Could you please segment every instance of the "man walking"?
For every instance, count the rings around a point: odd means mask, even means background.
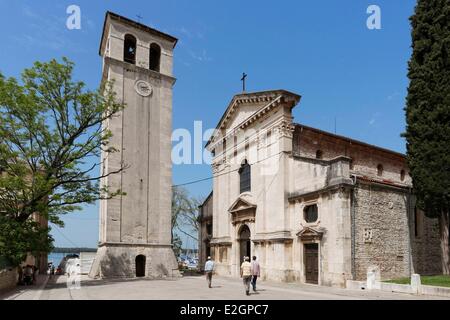
[[[206,279],[208,284],[208,287],[211,288],[212,276],[214,269],[214,262],[212,261],[210,256],[209,255],[205,264],[204,270],[206,275]]]
[[[251,269],[251,264],[249,261],[249,257],[244,257],[244,261],[241,266],[241,276],[243,279],[243,283],[245,288],[246,294],[246,295],[250,295],[249,290],[250,292],[250,284],[252,276]]]
[[[251,284],[252,282],[253,291],[256,292],[256,283],[257,279],[260,275],[260,267],[259,262],[255,259],[257,259],[256,256],[253,256],[253,260],[251,263],[251,269],[252,279]]]

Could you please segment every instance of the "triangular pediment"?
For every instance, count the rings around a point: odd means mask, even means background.
[[[249,93],[243,93],[234,96],[216,127],[216,132],[207,143],[206,148],[211,143],[213,143],[219,136],[221,131],[231,127],[236,128],[240,127],[243,128],[261,117],[272,108],[274,108],[281,104],[289,104],[293,108],[299,101],[301,97],[293,93],[283,90],[273,90],[268,91]]]
[[[227,210],[231,213],[242,211],[250,209],[256,209],[256,205],[245,199],[241,197],[240,197],[230,206],[231,207]]]
[[[247,103],[242,103],[237,105],[236,107],[223,124],[223,127],[227,132],[232,129],[238,128],[243,122],[263,108],[268,104],[265,102],[257,102],[253,103],[249,102]]]
[[[302,230],[297,233],[297,236],[302,239],[310,240],[311,239],[315,239],[320,240],[322,237],[325,231],[325,229],[317,227],[304,227]]]

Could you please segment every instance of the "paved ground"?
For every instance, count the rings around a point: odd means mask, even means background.
[[[241,300],[308,300],[313,299],[317,300],[380,299],[443,299],[438,297],[424,296],[418,296],[377,291],[356,291],[344,289],[307,285],[264,282],[260,282],[258,286],[258,293],[253,293],[249,296],[245,295],[243,284],[239,279],[219,277],[213,277],[213,286],[210,290],[206,284],[204,277],[186,277],[174,280],[143,280],[115,281],[93,280],[83,276],[80,289],[68,289],[65,276],[54,276],[47,281],[46,276],[40,276],[37,286],[29,287],[20,287],[16,290],[0,297],[0,299],[17,300],[80,300],[129,299],[200,300],[210,299],[225,300],[236,299]]]

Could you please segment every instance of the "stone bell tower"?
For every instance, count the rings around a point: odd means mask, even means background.
[[[103,59],[103,74],[102,81],[112,81],[117,100],[125,103],[126,107],[121,113],[104,124],[113,134],[109,144],[120,151],[108,155],[102,154],[103,172],[107,173],[119,169],[122,163],[128,167],[121,173],[112,175],[101,181],[101,185],[108,185],[111,190],[121,189],[127,195],[100,201],[99,244],[96,258],[90,272],[90,277],[153,277],[178,276],[177,263],[171,245],[171,172],[172,90],[175,80],[172,75],[173,51],[178,39],[139,23],[107,11],[105,19],[99,52]]]

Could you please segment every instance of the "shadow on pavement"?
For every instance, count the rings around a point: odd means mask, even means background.
[[[143,282],[141,281],[152,282],[158,280],[171,281],[175,281],[179,279],[175,278],[120,278],[98,279],[85,279],[87,278],[81,280],[81,287],[85,287],[104,286],[118,283]],[[67,288],[66,276],[56,276],[48,280],[45,290],[50,289]],[[65,278],[64,281],[58,281],[61,277]]]
[[[2,300],[9,299],[13,297],[16,298],[23,295],[24,294],[29,294],[33,292],[40,291],[41,287],[46,280],[47,275],[38,275],[37,281],[33,284],[32,285],[28,285],[20,284],[9,290],[0,292],[0,300]]]

